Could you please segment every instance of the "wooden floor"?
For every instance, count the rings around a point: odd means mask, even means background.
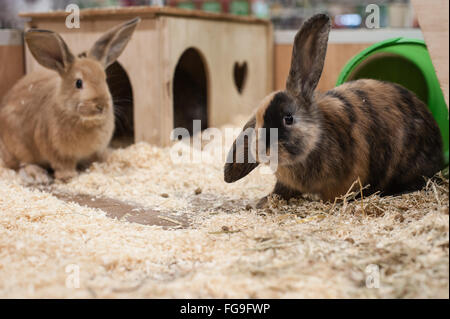
[[[161,226],[169,228],[187,228],[190,224],[188,216],[180,216],[173,213],[144,207],[144,206],[133,203],[120,201],[112,198],[92,196],[85,194],[77,194],[63,193],[54,190],[50,187],[40,188],[39,189],[50,193],[54,196],[63,201],[76,203],[83,207],[99,209],[105,212],[108,217],[120,220],[125,220],[132,223],[136,223],[144,225],[148,225]]]

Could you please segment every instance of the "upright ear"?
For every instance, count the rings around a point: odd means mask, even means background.
[[[60,35],[54,32],[46,30],[33,29],[25,32],[25,40],[34,58],[43,66],[52,70],[56,71],[61,74],[66,73],[74,61],[74,57],[64,40],[60,36]]]
[[[242,178],[250,173],[254,169],[259,165],[250,150],[251,144],[254,141],[250,140],[256,136],[253,134],[249,134],[250,130],[255,128],[256,120],[254,115],[246,124],[243,129],[243,130],[234,142],[229,152],[227,157],[226,162],[224,169],[224,178],[225,182],[230,183],[234,182]]]
[[[299,97],[308,100],[312,98],[315,89],[319,81],[322,72],[327,49],[327,43],[331,25],[329,16],[323,14],[318,14],[305,21],[295,37],[292,56],[291,66],[286,85],[286,90],[295,97]]]
[[[141,20],[140,18],[136,18],[129,21],[110,30],[100,37],[94,45],[89,52],[88,56],[89,56],[101,62],[106,69],[110,65],[116,61],[125,48],[129,41],[136,27]]]

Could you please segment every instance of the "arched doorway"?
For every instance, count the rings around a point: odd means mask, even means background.
[[[174,128],[186,128],[192,137],[193,133],[193,120],[201,120],[201,130],[207,129],[208,125],[208,81],[207,70],[203,59],[199,51],[194,48],[188,48],[181,56],[176,66],[173,81]]]
[[[118,62],[115,62],[106,69],[107,81],[113,100],[115,119],[115,130],[111,146],[115,148],[119,148],[128,146],[134,143],[134,108],[132,87],[128,76],[125,70]]]

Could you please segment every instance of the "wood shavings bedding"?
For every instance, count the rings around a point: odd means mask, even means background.
[[[0,298],[32,297],[105,298],[220,298],[392,298],[449,297],[449,242],[448,179],[438,179],[419,192],[393,197],[372,196],[364,199],[363,208],[360,201],[333,204],[303,199],[287,202],[272,198],[268,209],[258,210],[253,208],[256,201],[270,191],[274,184],[273,176],[254,173],[234,184],[224,184],[223,179],[223,159],[207,164],[172,164],[168,150],[141,143],[114,151],[106,162],[95,164],[69,183],[53,186],[61,191],[102,196],[138,203],[146,207],[161,208],[190,216],[193,225],[184,229],[166,229],[156,226],[147,226],[109,218],[102,211],[64,202],[45,192],[24,187],[16,173],[0,166]],[[380,288],[366,288],[368,265],[379,267]],[[79,289],[71,284],[73,266],[79,270]]]

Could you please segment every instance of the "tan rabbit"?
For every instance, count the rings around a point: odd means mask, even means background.
[[[359,177],[363,185],[369,185],[368,194],[380,190],[384,195],[419,189],[424,183],[424,177],[431,177],[443,167],[442,139],[439,128],[427,106],[410,91],[396,84],[367,79],[346,83],[323,94],[314,92],[323,68],[330,28],[329,16],[318,14],[305,22],[295,37],[291,67],[285,91],[274,92],[263,100],[253,117],[244,128],[278,128],[278,139],[274,142],[270,140],[270,133],[266,135],[266,150],[275,142],[278,152],[278,164],[275,174],[277,181],[273,193],[287,199],[305,193],[317,194],[324,200],[332,201],[338,196],[345,193]],[[233,145],[228,156],[224,172],[226,182],[233,182],[249,174],[258,164],[254,152],[249,152],[251,140],[242,138],[243,134],[252,137],[243,131]],[[266,203],[266,197],[259,202],[260,207]],[[259,140],[257,133],[252,139]],[[245,161],[235,160],[241,158]]]
[[[38,183],[50,181],[44,168],[54,169],[55,179],[68,180],[75,176],[77,163],[100,155],[105,151],[111,139],[114,129],[114,113],[112,99],[106,80],[105,69],[115,61],[125,48],[140,20],[136,18],[112,29],[103,35],[86,54],[74,56],[64,41],[56,32],[33,29],[25,33],[25,40],[34,58],[43,66],[50,70],[38,71],[27,75],[17,83],[5,97],[0,106],[0,156],[7,167],[20,170],[21,175]]]

